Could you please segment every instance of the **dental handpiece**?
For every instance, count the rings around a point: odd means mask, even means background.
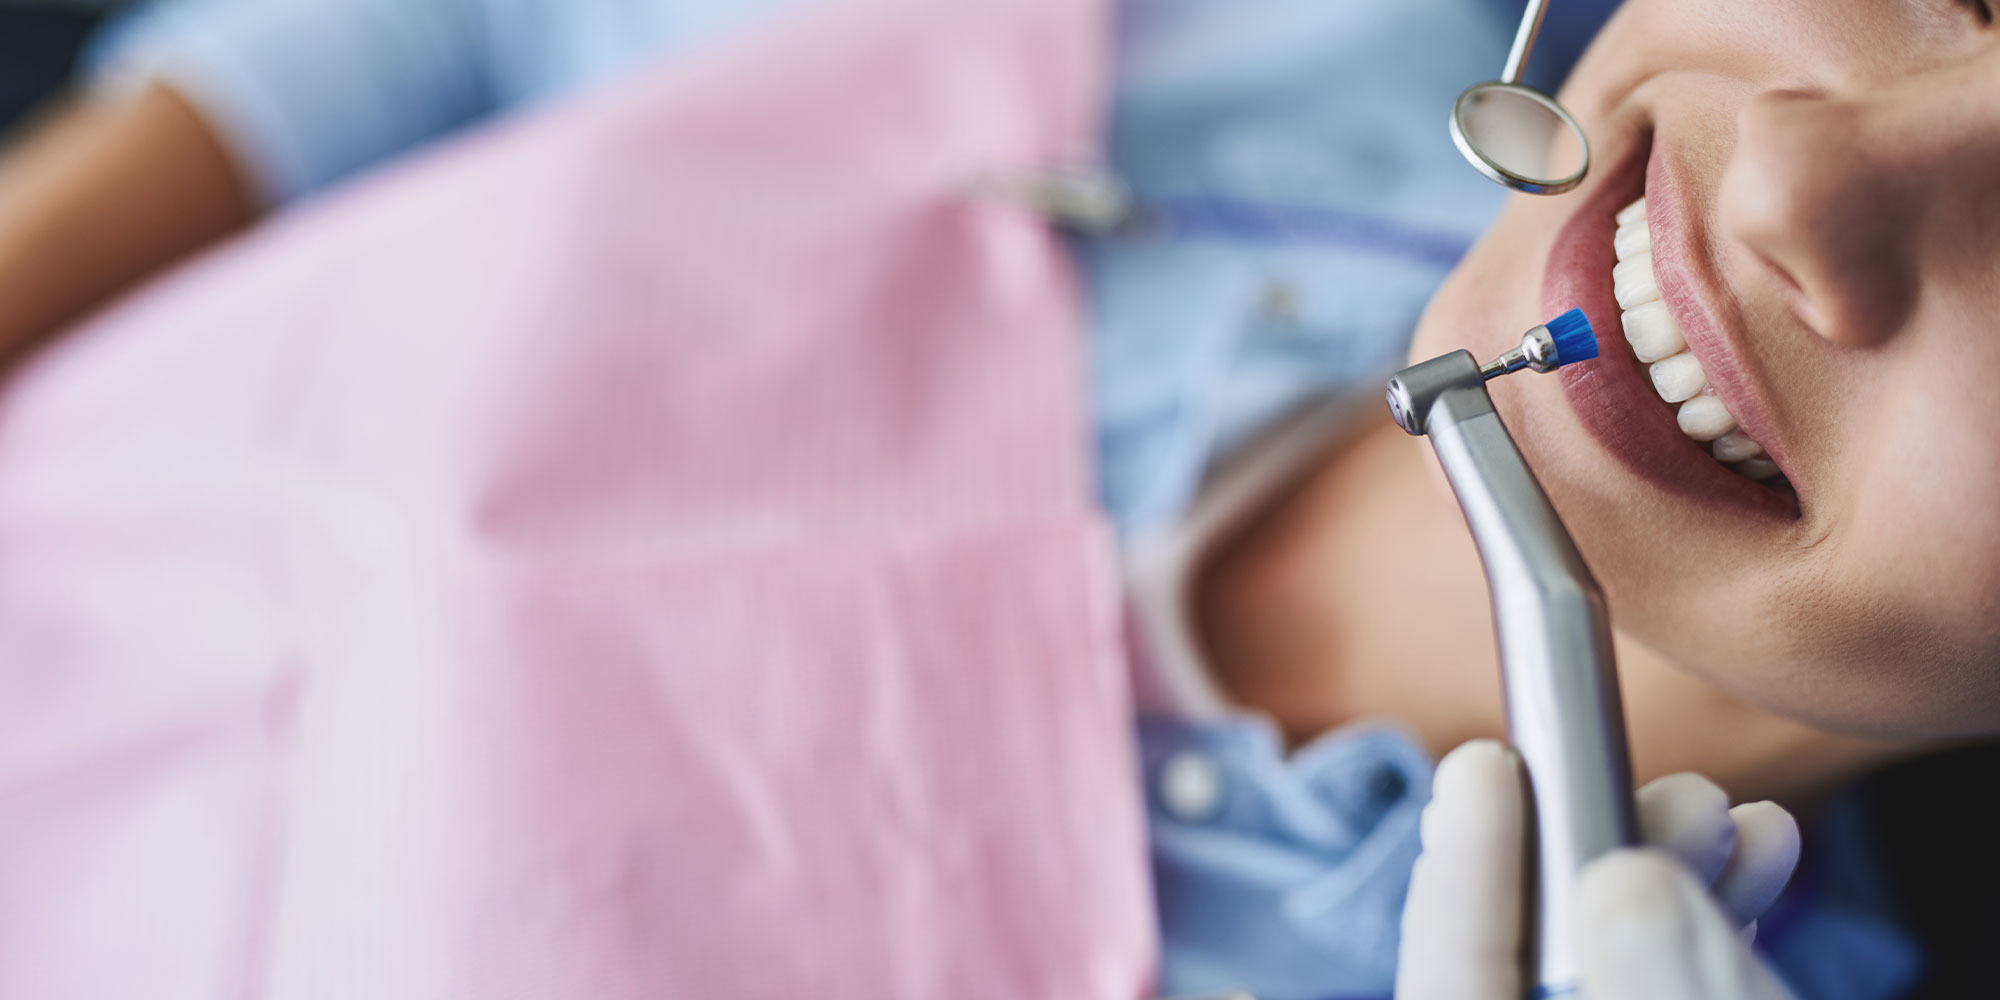
[[[1535,1000],[1575,996],[1579,971],[1570,945],[1574,880],[1583,864],[1612,849],[1637,843],[1629,755],[1605,605],[1600,588],[1495,410],[1484,381],[1526,368],[1542,373],[1597,355],[1596,341],[1582,312],[1574,310],[1526,333],[1519,346],[1484,366],[1461,350],[1406,368],[1389,382],[1387,400],[1397,423],[1412,435],[1428,436],[1471,530],[1487,579],[1498,642],[1508,736],[1525,767],[1533,818],[1528,901],[1523,927],[1525,972]]]

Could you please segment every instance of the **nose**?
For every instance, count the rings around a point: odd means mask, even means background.
[[[1871,101],[1776,90],[1751,98],[1738,114],[1738,143],[1724,174],[1718,205],[1720,234],[1745,248],[1776,273],[1797,317],[1822,337],[1841,345],[1862,347],[1881,344],[1901,327],[1914,307],[1917,291],[1918,194],[1922,191],[1924,165],[1919,151],[1896,141],[1898,132]]]

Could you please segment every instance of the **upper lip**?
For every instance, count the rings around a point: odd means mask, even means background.
[[[1744,325],[1725,284],[1714,267],[1705,232],[1672,163],[1656,146],[1647,166],[1646,193],[1654,277],[1663,302],[1682,330],[1689,351],[1698,359],[1709,382],[1742,431],[1758,442],[1783,472],[1791,473],[1784,441],[1769,416],[1766,387],[1745,360],[1750,355]]]

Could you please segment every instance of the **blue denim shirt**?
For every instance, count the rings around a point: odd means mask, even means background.
[[[1140,732],[1163,949],[1162,986],[1169,994],[1214,995],[1249,989],[1261,1000],[1302,1000],[1386,996],[1393,982],[1403,898],[1419,847],[1418,822],[1430,794],[1431,760],[1392,728],[1364,726],[1329,734],[1286,758],[1276,729],[1257,721],[1202,725],[1158,717],[1141,720]],[[1208,776],[1190,786],[1187,773],[1206,768]]]
[[[92,74],[131,73],[167,78],[215,123],[270,202],[287,203],[481,120],[606,81],[640,65],[715,42],[805,0],[149,0],[103,29],[85,56]]]

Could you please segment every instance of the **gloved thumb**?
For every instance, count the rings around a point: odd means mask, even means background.
[[[1788,991],[1753,955],[1732,924],[1692,875],[1671,854],[1643,848],[1612,852],[1586,866],[1580,876],[1576,929],[1584,995],[1597,1000],[1792,1000]]]

